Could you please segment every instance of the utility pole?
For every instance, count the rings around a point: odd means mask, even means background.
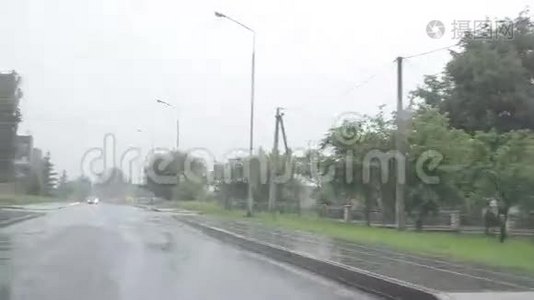
[[[284,114],[282,113],[280,114],[279,115],[279,122],[282,133],[283,140],[285,149],[285,154],[287,159],[287,156],[291,155],[290,150],[288,146],[286,133],[284,123],[282,118]]]
[[[275,183],[277,167],[278,167],[278,154],[279,132],[279,128],[280,108],[276,108],[275,123],[274,141],[272,153],[270,161],[270,172],[269,193],[268,208],[269,212],[275,212],[275,208],[277,195],[277,184]]]
[[[403,156],[405,155],[404,146],[405,142],[404,121],[403,119],[404,115],[402,93],[402,67],[403,57],[397,57],[396,62],[397,60],[397,117],[396,115],[397,130],[395,140],[396,149]],[[405,229],[405,205],[404,201],[405,191],[404,182],[400,182],[397,174],[396,181],[395,195],[396,205],[396,219],[397,227],[400,231]],[[396,168],[400,168],[400,164],[398,160],[396,162]]]
[[[284,123],[283,122],[283,113],[281,113],[282,108],[278,107],[276,110],[275,121],[275,125],[274,142],[273,146],[271,162],[270,167],[270,174],[269,197],[268,208],[270,212],[275,212],[276,208],[277,196],[277,185],[276,180],[279,163],[278,164],[279,153],[278,149],[279,141],[279,135],[280,129],[282,132],[282,136],[284,144],[286,158],[290,155],[290,151],[288,146]],[[284,161],[287,162],[287,159]]]

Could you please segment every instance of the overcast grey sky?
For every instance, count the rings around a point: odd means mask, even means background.
[[[176,113],[154,103],[158,97],[177,106],[181,122],[181,144],[183,148],[206,147],[219,157],[232,148],[248,148],[249,99],[251,34],[227,20],[215,18],[213,12],[218,10],[245,23],[257,31],[256,110],[255,146],[271,149],[275,106],[286,107],[285,121],[290,147],[305,147],[309,141],[318,141],[341,112],[375,113],[379,105],[384,104],[391,110],[395,107],[396,88],[394,59],[454,44],[452,26],[453,20],[479,20],[489,18],[514,17],[531,2],[524,0],[419,1],[287,0],[256,1],[216,0],[179,1],[175,0],[2,0],[0,12],[0,70],[15,69],[23,78],[24,97],[21,106],[24,120],[19,129],[19,134],[33,133],[36,146],[50,152],[58,170],[66,169],[72,176],[79,174],[80,159],[87,149],[101,145],[104,134],[111,133],[116,136],[119,152],[130,146],[140,147],[146,152],[151,146],[174,147]],[[440,72],[448,59],[447,50],[408,60],[405,65],[405,94],[422,82],[423,75]],[[433,19],[442,20],[447,31],[441,39],[430,39],[424,28]]]

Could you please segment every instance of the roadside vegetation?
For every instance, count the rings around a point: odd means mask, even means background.
[[[246,218],[244,210],[226,210],[216,203],[212,202],[186,201],[176,201],[175,206],[181,208],[199,212],[214,217],[253,222],[283,229],[304,231],[324,236],[346,240],[364,244],[383,246],[387,248],[404,252],[454,260],[461,262],[477,263],[495,267],[510,268],[534,275],[534,240],[530,238],[516,238],[504,243],[495,243],[495,238],[477,234],[464,234],[408,231],[401,232],[391,229],[369,227],[361,225],[349,224],[329,219],[321,218],[316,215],[308,214],[304,215],[259,213],[253,218]]]
[[[147,177],[145,188],[158,197],[170,200],[193,199],[197,201],[179,202],[181,207],[220,217],[242,218],[250,183],[254,202],[253,221],[290,229],[302,230],[363,243],[378,244],[413,253],[439,256],[496,266],[516,268],[534,273],[534,243],[531,238],[507,238],[509,221],[520,221],[532,230],[534,221],[534,24],[526,10],[510,22],[513,26],[514,36],[511,40],[497,34],[491,38],[477,39],[467,33],[454,48],[450,48],[451,59],[440,74],[426,76],[420,87],[410,93],[410,105],[399,112],[387,113],[382,106],[376,114],[346,119],[328,129],[317,147],[311,147],[302,153],[293,153],[289,147],[282,156],[274,148],[270,153],[260,148],[253,158],[236,157],[218,163],[210,170],[202,162],[179,151],[172,152],[173,160],[160,173],[178,179],[174,184],[160,184]],[[500,236],[424,232],[428,220],[443,211],[456,211],[463,222],[498,230]],[[328,208],[345,206],[362,213],[362,219],[368,226],[346,224],[328,217]],[[397,183],[403,181],[404,206],[397,212]],[[399,231],[372,227],[372,222],[384,224],[398,224]],[[404,218],[420,232],[405,231]],[[155,157],[149,168],[153,168],[165,157]],[[196,180],[190,179],[191,172],[196,175]],[[282,174],[290,175],[278,182]],[[185,171],[186,162],[192,162]]]
[[[458,211],[467,220],[484,219],[485,225],[498,228],[501,233],[501,243],[505,241],[510,211],[523,220],[533,219],[534,214],[534,96],[534,24],[527,10],[509,22],[513,24],[514,38],[510,40],[498,35],[490,39],[476,39],[467,33],[455,48],[450,49],[451,58],[441,74],[426,76],[420,87],[410,93],[410,105],[403,111],[388,115],[381,106],[377,114],[353,119],[349,118],[327,130],[319,145],[297,154],[288,149],[282,156],[260,149],[249,163],[247,157],[238,157],[216,163],[213,170],[209,170],[200,162],[179,151],[173,153],[173,161],[161,173],[179,178],[176,184],[157,184],[148,175],[146,186],[155,196],[167,199],[209,199],[208,184],[224,208],[232,209],[235,203],[246,199],[248,182],[252,185],[255,208],[259,211],[271,210],[300,213],[302,197],[312,198],[318,205],[339,206],[349,204],[363,213],[365,221],[370,225],[372,212],[380,211],[383,224],[396,222],[396,183],[404,179],[404,216],[419,229],[423,229],[428,218],[444,210]],[[291,175],[276,185],[276,204],[269,205],[272,176]],[[187,168],[203,180],[191,180],[184,170],[186,161],[194,162]],[[312,186],[312,195],[303,195]],[[404,165],[395,154],[402,156]],[[157,165],[158,157],[150,167]]]
[[[176,178],[176,182],[162,184],[147,176],[144,188],[157,197],[169,200],[193,200],[189,201],[170,201],[183,208],[218,217],[245,220],[271,226],[304,231],[366,244],[380,245],[408,252],[521,270],[534,274],[534,243],[531,238],[507,237],[509,220],[529,220],[534,216],[534,61],[534,24],[526,10],[509,22],[513,24],[514,38],[509,40],[498,34],[492,38],[476,39],[468,33],[450,50],[451,58],[441,74],[426,76],[420,87],[410,93],[410,105],[402,111],[389,114],[381,107],[376,114],[346,119],[328,129],[317,147],[311,147],[303,153],[293,153],[287,145],[283,155],[273,148],[270,153],[260,148],[253,158],[237,157],[216,163],[211,171],[201,160],[179,151],[172,152],[172,161],[158,174]],[[462,222],[472,222],[477,226],[495,227],[499,233],[499,240],[492,235],[424,232],[428,219],[442,211],[456,211],[463,217]],[[341,222],[340,217],[330,218],[321,210],[345,205],[363,213],[363,220],[367,226]],[[380,212],[381,224],[399,224],[399,230],[372,227],[372,212]],[[253,218],[243,218],[249,183],[254,204]],[[397,183],[404,180],[404,205],[399,214],[397,210]],[[165,157],[155,157],[144,173],[149,174]],[[404,218],[419,231],[405,231]],[[273,180],[283,174],[290,174],[283,181]]]
[[[11,195],[4,194],[0,195],[0,206],[13,205],[21,205],[41,203],[58,201],[58,199],[53,197],[44,196],[26,195]]]

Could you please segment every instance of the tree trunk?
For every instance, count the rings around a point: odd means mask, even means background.
[[[507,237],[506,228],[507,221],[508,217],[508,214],[509,208],[507,207],[504,209],[503,216],[500,221],[500,242],[503,243]]]
[[[366,204],[365,213],[366,224],[369,228],[371,226],[370,217],[370,211],[367,205]]]
[[[420,213],[417,218],[416,222],[415,223],[416,231],[422,231],[423,229],[424,217],[422,213]]]
[[[490,219],[489,212],[490,214],[489,207],[483,212],[484,225],[485,229],[485,235],[490,235]]]
[[[367,226],[369,227],[371,226],[370,215],[370,211],[371,201],[370,197],[372,197],[371,193],[365,195],[365,199],[364,204],[365,202],[364,209],[365,221]]]
[[[417,220],[416,218],[415,225],[416,231],[422,231],[424,226],[424,220],[427,215],[429,212],[425,207],[421,207],[418,211],[417,216]]]
[[[505,241],[506,237],[506,222],[507,221],[503,221],[500,226],[500,242],[503,243]],[[506,216],[505,219],[506,220]]]
[[[376,201],[381,213],[381,222],[384,226],[386,224],[387,220],[386,215],[387,217],[386,209],[382,196],[382,188],[379,184],[376,191],[377,195]]]
[[[230,200],[228,196],[225,196],[224,199],[224,207],[226,210],[230,210],[231,209]]]

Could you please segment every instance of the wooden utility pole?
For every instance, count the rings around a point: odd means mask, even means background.
[[[273,213],[275,210],[277,191],[277,186],[275,182],[276,176],[276,172],[278,165],[278,152],[279,130],[279,122],[280,108],[276,108],[275,123],[274,142],[270,160],[270,171],[269,191],[268,210]]]
[[[275,127],[273,148],[270,161],[270,178],[269,193],[268,210],[273,213],[276,209],[277,195],[277,185],[276,180],[278,168],[279,154],[278,148],[279,142],[279,137],[280,129],[282,132],[282,136],[285,148],[286,155],[290,155],[287,140],[287,138],[283,121],[283,113],[281,113],[282,108],[276,108],[275,123]]]
[[[401,155],[405,156],[404,146],[405,142],[404,121],[403,119],[404,115],[402,93],[402,67],[403,57],[397,57],[397,115],[396,117],[397,129],[395,141],[396,149]],[[395,197],[396,203],[396,222],[398,230],[405,230],[405,203],[404,199],[405,193],[405,189],[404,182],[400,182],[397,174],[396,179]],[[396,168],[400,168],[401,165],[398,160],[395,162]]]

